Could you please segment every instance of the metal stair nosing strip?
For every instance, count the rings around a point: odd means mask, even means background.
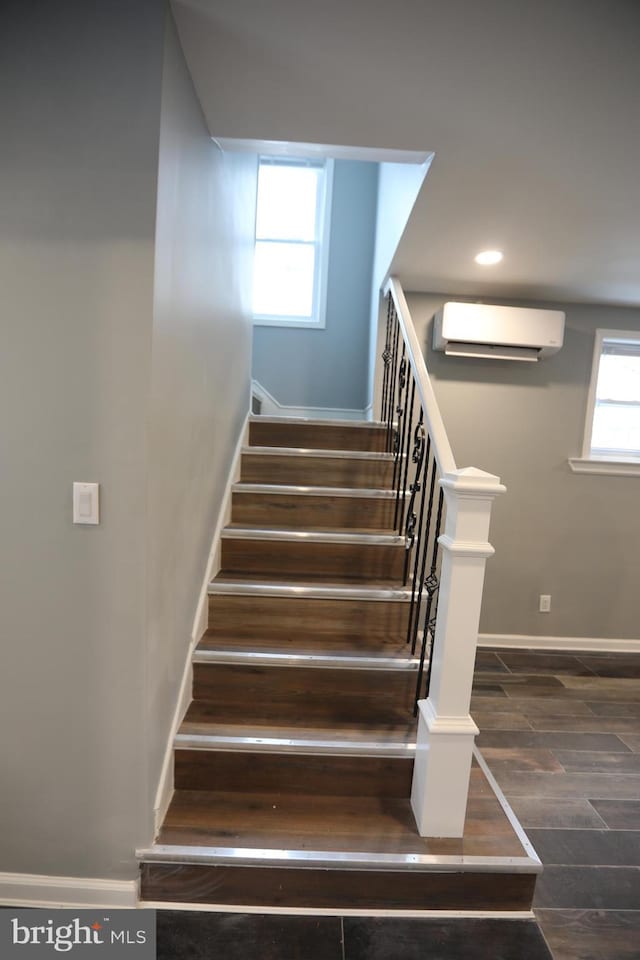
[[[315,448],[251,445],[242,447],[243,455],[299,457],[357,460],[370,460],[393,463],[396,456],[392,453],[370,451],[355,451],[340,449],[331,449]]]
[[[361,429],[387,429],[388,425],[386,421],[364,420],[354,420],[335,418],[316,418],[296,416],[285,417],[277,416],[268,416],[260,414],[251,414],[249,417],[249,423],[264,423],[281,425],[286,424],[296,424],[325,426],[334,426]]]
[[[340,738],[284,737],[286,736],[248,735],[244,736],[227,734],[178,732],[174,738],[174,749],[179,750],[220,751],[238,752],[283,753],[310,756],[351,756],[355,758],[372,757],[400,759],[404,758],[411,759],[415,754],[415,740],[407,739],[403,741],[360,740],[346,737]]]
[[[404,545],[405,538],[396,534],[362,533],[354,533],[334,531],[314,531],[247,526],[240,527],[229,526],[224,528],[221,535],[222,539],[239,539],[282,542],[305,543],[386,546],[400,547]]]
[[[300,496],[317,497],[346,498],[396,500],[396,492],[390,489],[313,486],[290,484],[259,483],[239,481],[232,485],[232,493],[264,495]]]
[[[487,873],[494,872],[530,873],[535,874],[542,872],[542,866],[538,858],[526,855],[523,850],[523,856],[477,856],[405,853],[349,852],[325,850],[262,848],[246,847],[192,846],[173,844],[160,844],[136,851],[139,860],[146,862],[181,864],[241,865],[247,867],[279,866],[316,868],[341,870],[415,871]]]
[[[196,649],[192,657],[192,664],[245,664],[253,666],[283,666],[313,668],[355,670],[374,670],[400,672],[411,672],[417,670],[420,658],[412,657],[379,657],[353,656],[327,653],[323,654],[295,653],[278,651],[267,652],[240,651],[231,649],[227,650],[222,649]]]
[[[411,589],[407,587],[373,587],[347,586],[340,584],[294,584],[283,582],[248,580],[216,580],[209,582],[208,591],[209,596],[240,596],[287,597],[336,600],[390,601],[409,602],[411,598]]]

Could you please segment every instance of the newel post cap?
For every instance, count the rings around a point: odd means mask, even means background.
[[[505,492],[506,488],[500,481],[499,477],[473,467],[468,467],[445,473],[440,479],[439,484],[447,491],[451,491],[463,497],[491,499]]]

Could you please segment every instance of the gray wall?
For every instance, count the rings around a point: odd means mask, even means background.
[[[194,616],[232,457],[249,406],[251,339],[251,280],[257,161],[254,155],[221,153],[208,136],[172,22],[166,40],[160,136],[152,370],[149,408],[148,459],[147,607],[148,611],[147,685],[149,704],[150,789],[155,790],[188,648]]]
[[[3,5],[1,40],[0,273],[3,343],[0,355],[0,425],[2,473],[0,613],[2,642],[0,752],[2,779],[0,862],[5,871],[114,877],[133,872],[131,850],[146,828],[143,788],[146,772],[142,721],[145,558],[145,404],[149,385],[158,130],[165,9],[160,0],[141,0],[134,17],[128,0],[25,4],[17,0]],[[71,490],[74,479],[102,483],[102,524],[96,528],[71,525]]]
[[[135,875],[134,848],[152,837],[152,795],[181,655],[168,649],[169,639],[184,653],[186,611],[197,587],[172,585],[173,565],[158,558],[169,549],[169,526],[176,533],[170,551],[180,559],[192,546],[196,555],[186,575],[201,582],[203,545],[214,512],[248,380],[248,361],[238,363],[216,390],[230,393],[229,423],[222,427],[199,402],[222,363],[215,353],[208,323],[225,339],[237,316],[238,283],[233,283],[233,304],[214,284],[226,266],[222,237],[232,239],[232,212],[222,197],[230,183],[230,169],[216,158],[187,87],[175,43],[170,43],[165,74],[158,231],[158,288],[153,296],[161,95],[166,9],[162,0],[71,0],[63,4],[5,2],[0,37],[2,144],[0,155],[0,287],[2,291],[0,373],[1,505],[0,634],[2,638],[0,750],[0,862],[2,871],[121,879]],[[73,479],[101,482],[102,522],[97,528],[71,525],[71,487]],[[172,220],[195,263],[190,267],[177,251],[168,278]],[[161,518],[185,500],[187,482],[195,510],[188,524]],[[189,165],[208,191],[203,213],[183,178]],[[165,395],[182,396],[164,439],[159,436]],[[152,621],[151,603],[158,603],[172,622],[159,628]],[[202,250],[203,237],[216,237],[209,274]],[[190,478],[175,478],[177,456],[185,458]],[[247,324],[232,341],[233,349],[248,346]],[[189,110],[181,126],[172,119],[178,104]],[[154,476],[159,468],[170,472],[166,485]],[[213,360],[207,373],[201,353]],[[159,600],[163,586],[172,596]]]
[[[334,171],[327,299],[326,328],[310,329],[255,326],[254,331],[253,377],[281,404],[291,406],[325,407],[362,410],[367,406],[368,350],[371,278],[375,230],[378,169],[376,164],[354,161],[336,161]]]
[[[560,353],[536,364],[448,358],[431,350],[431,317],[449,296],[409,294],[407,299],[427,355],[427,361],[458,466],[475,466],[501,476],[508,492],[495,502],[490,536],[497,553],[488,562],[481,631],[487,633],[614,638],[637,638],[640,634],[637,586],[640,581],[640,545],[639,477],[577,475],[571,472],[567,458],[581,455],[585,413],[594,344],[594,330],[599,327],[640,330],[640,310],[607,306],[547,304],[566,310],[565,344]],[[552,594],[551,614],[538,614],[538,595]]]

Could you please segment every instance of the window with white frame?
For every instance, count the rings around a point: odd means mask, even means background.
[[[627,462],[640,464],[640,332],[598,329],[596,335],[592,373],[585,429],[583,456],[586,460]]]
[[[325,316],[332,167],[332,161],[281,157],[260,157],[259,166],[256,217],[253,298],[254,323],[265,325],[306,326],[324,327]]]

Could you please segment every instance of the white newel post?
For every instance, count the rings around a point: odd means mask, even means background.
[[[462,837],[466,810],[473,743],[478,730],[469,713],[486,559],[495,552],[488,540],[491,509],[494,498],[506,489],[497,477],[474,468],[467,468],[444,474],[440,481],[446,501],[445,533],[439,539],[442,551],[440,586],[429,694],[428,699],[419,701],[419,720],[411,802],[420,835],[432,837]]]

